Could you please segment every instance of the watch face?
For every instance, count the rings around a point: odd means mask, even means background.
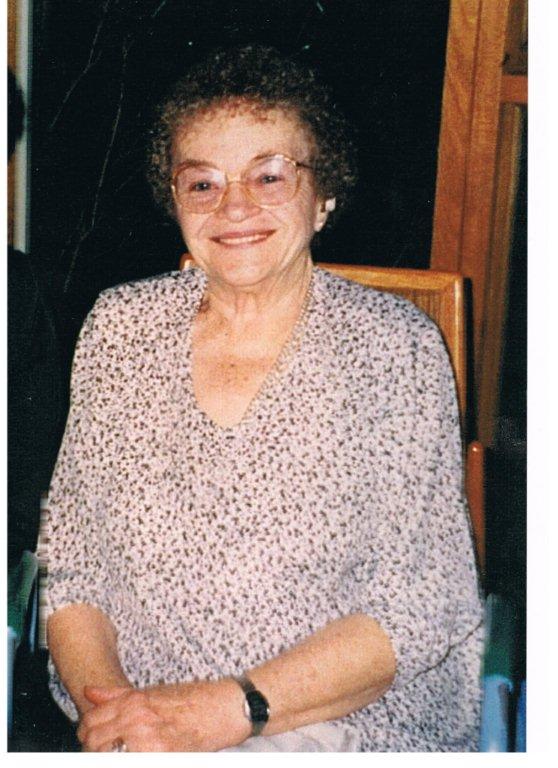
[[[267,701],[263,695],[259,691],[255,690],[246,694],[246,703],[249,710],[249,717],[252,723],[266,723],[269,717],[269,706]]]

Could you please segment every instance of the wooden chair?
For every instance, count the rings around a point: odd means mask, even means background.
[[[462,427],[466,425],[467,387],[464,281],[459,273],[438,271],[395,268],[379,268],[371,266],[320,263],[319,266],[337,275],[380,290],[398,294],[414,303],[438,325],[447,347],[455,375]],[[476,440],[466,446],[465,465],[465,486],[480,572],[484,575],[485,567],[484,461],[483,446]]]

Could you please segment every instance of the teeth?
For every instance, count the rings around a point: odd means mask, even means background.
[[[254,235],[241,237],[223,238],[218,238],[219,242],[227,244],[244,244],[258,241],[263,239],[267,236],[264,234],[256,234]]]

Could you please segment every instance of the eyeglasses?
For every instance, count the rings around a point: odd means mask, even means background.
[[[221,170],[210,166],[189,162],[179,165],[173,173],[171,187],[178,204],[187,211],[195,213],[211,213],[219,207],[230,184],[234,182],[242,184],[252,201],[262,208],[274,208],[289,202],[297,193],[300,183],[300,168],[313,170],[311,166],[281,154],[270,156],[254,159],[242,173],[239,178],[230,178]]]

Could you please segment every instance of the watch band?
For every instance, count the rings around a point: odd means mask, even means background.
[[[257,689],[246,675],[242,675],[234,678],[242,689],[245,695],[244,711],[247,718],[250,722],[252,726],[252,731],[251,736],[259,735],[268,721],[270,712],[269,703],[263,694]]]

